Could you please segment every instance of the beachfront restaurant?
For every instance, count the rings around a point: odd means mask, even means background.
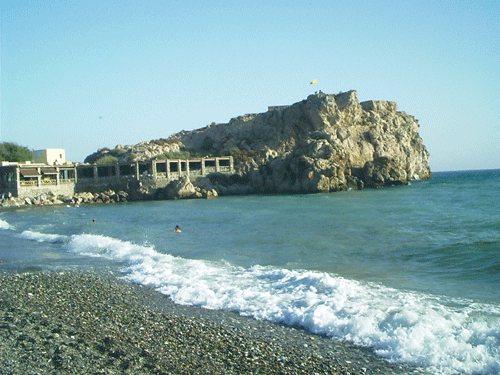
[[[31,198],[43,195],[59,195],[70,196],[77,192],[101,192],[109,189],[116,190],[123,190],[140,186],[155,188],[165,187],[171,180],[187,176],[193,178],[205,176],[211,173],[233,173],[233,160],[232,156],[220,157],[189,159],[175,159],[139,161],[106,165],[86,164],[76,164],[54,165],[25,163],[23,164],[3,162],[0,167],[0,194],[8,194],[23,199],[27,197]]]
[[[12,196],[20,198],[30,198],[46,194],[60,195],[72,194],[76,182],[74,165],[51,166],[44,164],[37,164],[25,163],[21,164],[15,163],[3,162],[0,166],[0,194],[5,195],[10,193]]]

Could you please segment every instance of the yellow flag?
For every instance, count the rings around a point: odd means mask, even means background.
[[[310,84],[316,84],[317,82],[316,78],[315,80],[311,81]]]

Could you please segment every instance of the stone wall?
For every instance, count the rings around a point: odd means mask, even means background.
[[[49,196],[53,196],[72,197],[75,192],[75,185],[74,181],[69,183],[65,183],[58,185],[34,186],[19,187],[18,192],[16,196],[22,199],[27,198],[33,199],[42,196],[48,197]]]

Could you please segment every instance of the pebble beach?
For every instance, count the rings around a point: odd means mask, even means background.
[[[304,330],[240,316],[233,312],[209,310],[174,304],[165,296],[150,288],[125,282],[114,275],[100,275],[93,273],[76,271],[8,274],[0,275],[0,374],[252,374],[397,374],[422,373],[417,369],[406,365],[392,364],[374,355],[371,350],[309,333]]]

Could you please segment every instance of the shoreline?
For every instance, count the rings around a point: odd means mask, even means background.
[[[403,374],[424,374],[419,368],[404,364],[392,364],[375,355],[371,349],[309,333],[303,329],[243,317],[234,312],[202,309],[198,307],[177,305],[151,287],[129,283],[111,274],[102,275],[85,271],[43,272],[31,273],[6,273],[0,275],[0,367],[5,374],[49,372],[81,374],[116,373],[151,374]]]

